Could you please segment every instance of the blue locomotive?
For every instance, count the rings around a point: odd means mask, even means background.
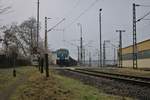
[[[57,58],[56,63],[61,66],[68,66],[69,64],[69,50],[65,49],[59,49],[55,52],[57,52]]]
[[[65,49],[59,49],[56,51],[57,57],[56,61],[57,65],[64,66],[73,66],[77,65],[77,61],[73,59],[73,58],[69,56],[69,50]]]

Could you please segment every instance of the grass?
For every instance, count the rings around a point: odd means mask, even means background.
[[[88,85],[85,85],[79,81],[65,77],[59,76],[57,74],[56,79],[58,79],[60,82],[60,84],[71,91],[72,91],[73,95],[72,99],[70,100],[129,100],[129,98],[122,97],[111,95],[106,94],[96,88],[93,87]]]
[[[20,76],[27,76],[28,74],[32,74],[33,70],[34,71],[32,66],[32,70],[31,71],[29,67],[19,67],[14,69],[16,69],[16,77],[13,77],[13,69],[11,68],[7,68],[3,69],[5,68],[0,69],[0,90],[2,90],[9,86],[15,82],[17,81],[15,80],[18,80]]]
[[[17,89],[15,94],[12,96],[11,100],[71,100],[68,90],[62,88],[55,79],[51,77],[49,78],[45,78],[45,76],[40,74],[37,70],[34,70],[31,76],[31,73],[28,79],[27,83],[21,86]]]
[[[128,100],[129,98],[117,96],[111,95],[106,94],[96,88],[93,87],[88,85],[84,85],[84,84],[77,80],[72,79],[67,77],[61,76],[53,72],[52,71],[49,78],[45,78],[45,75],[41,75],[37,70],[37,69],[32,68],[32,71],[30,68],[30,72],[27,72],[29,77],[27,82],[19,87],[11,98],[11,100]]]
[[[16,86],[15,90],[13,92],[10,96],[11,96],[9,100],[127,100],[131,98],[122,97],[118,96],[110,95],[104,93],[98,89],[88,85],[86,85],[79,81],[66,77],[58,75],[55,71],[51,71],[50,76],[51,77],[47,78],[46,79],[45,74],[40,74],[40,73],[37,68],[33,67],[22,67],[20,68],[16,68],[17,73],[17,77],[15,79],[12,75],[12,69],[0,69],[0,92],[3,92],[3,90],[7,89],[9,94],[9,87],[11,87],[15,82],[19,82],[20,78],[25,80],[24,82],[19,84],[19,86]]]
[[[13,70],[9,68],[10,69],[0,69],[0,90],[2,90],[9,86],[10,85],[14,82],[15,82],[17,78],[14,78],[13,76],[13,72],[12,74]]]

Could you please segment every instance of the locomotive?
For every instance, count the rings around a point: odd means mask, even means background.
[[[64,66],[72,66],[77,65],[77,61],[70,57],[69,54],[69,50],[62,48],[64,49],[59,49],[56,51],[57,57],[56,61],[57,65]]]
[[[59,49],[55,52],[57,52],[57,56],[56,63],[61,66],[68,66],[69,62],[69,50],[65,49]]]

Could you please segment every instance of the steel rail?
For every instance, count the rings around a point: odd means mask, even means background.
[[[105,78],[110,79],[118,80],[119,81],[123,81],[129,83],[131,83],[135,85],[146,86],[150,87],[150,82],[149,78],[145,78],[149,80],[141,80],[141,76],[139,79],[136,77],[137,78],[130,76],[127,77],[125,74],[125,76],[123,75],[116,75],[105,73],[96,72],[92,71],[82,70],[84,69],[80,70],[82,69],[77,69],[71,70],[73,69],[66,69],[69,71],[75,72],[88,75],[92,76]]]
[[[132,78],[145,81],[149,81],[150,83],[150,78],[146,77],[138,76],[129,75],[116,73],[105,72],[92,70],[84,69],[77,69],[80,70],[91,72],[98,73],[111,75],[116,76],[124,77],[128,78]]]

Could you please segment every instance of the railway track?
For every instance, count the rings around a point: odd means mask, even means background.
[[[118,80],[116,81],[121,81],[134,84],[135,85],[146,86],[150,87],[150,78],[142,77],[133,76],[127,75],[118,74],[110,73],[103,72],[91,70],[85,69],[66,69],[70,71],[79,73],[88,75],[97,77],[101,77],[109,79]]]

